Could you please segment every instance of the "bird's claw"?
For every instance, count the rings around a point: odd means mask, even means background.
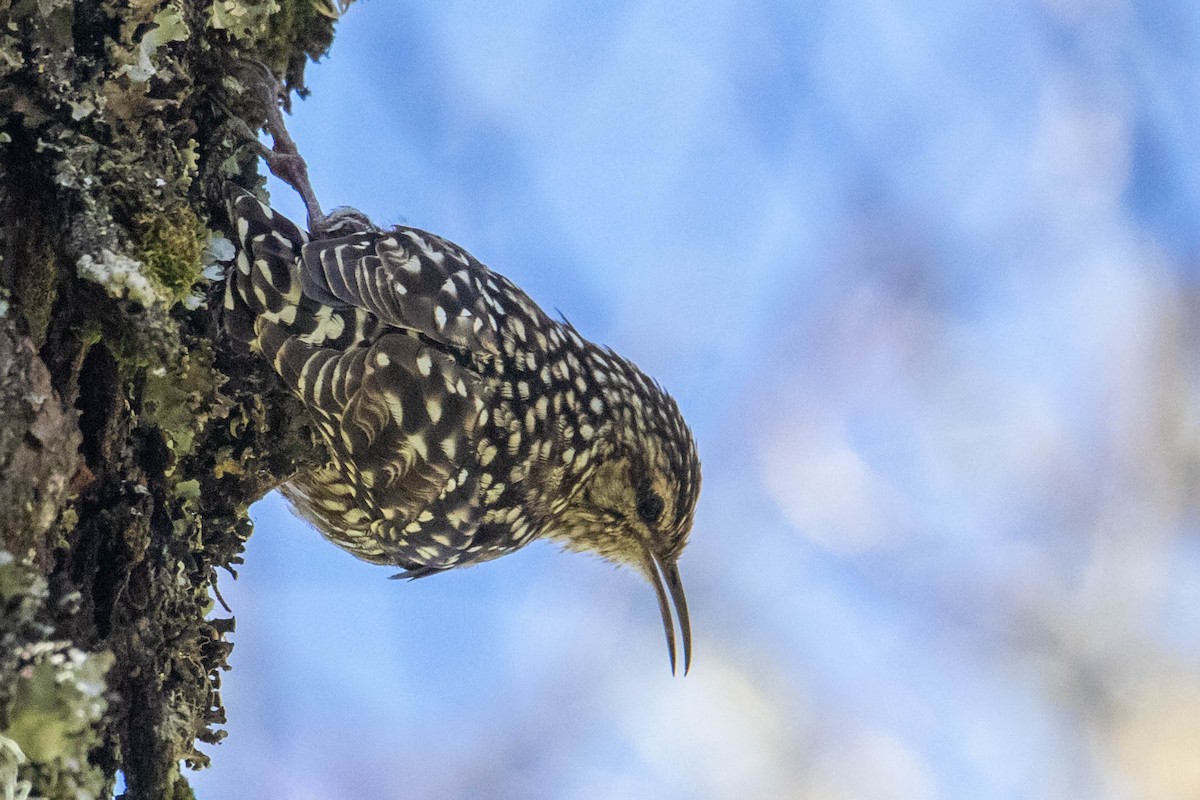
[[[264,95],[264,112],[266,117],[263,128],[271,137],[273,146],[268,148],[254,137],[254,141],[260,156],[264,158],[270,171],[300,194],[307,211],[310,231],[319,228],[325,218],[308,177],[307,165],[287,130],[283,115],[283,110],[290,110],[290,98],[285,86],[266,65],[256,61],[244,61],[240,63],[254,74],[249,75],[250,84]]]

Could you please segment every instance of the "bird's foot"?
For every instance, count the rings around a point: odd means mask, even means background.
[[[252,85],[264,95],[264,110],[266,118],[263,128],[272,138],[273,145],[270,149],[254,138],[254,143],[272,173],[290,186],[301,196],[307,210],[309,230],[318,230],[325,221],[325,215],[322,211],[308,176],[307,165],[287,130],[282,111],[288,107],[288,95],[285,87],[268,67],[260,62],[247,61],[242,63],[247,67]]]

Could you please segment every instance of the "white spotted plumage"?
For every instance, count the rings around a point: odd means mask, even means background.
[[[662,580],[647,571],[648,558],[666,573],[673,598],[682,603],[675,563],[687,539],[701,478],[695,444],[673,400],[629,362],[584,340],[569,324],[551,319],[516,286],[440,236],[408,227],[381,231],[356,212],[322,228],[339,234],[308,234],[239,188],[228,199],[241,249],[224,297],[224,328],[234,340],[262,353],[285,383],[303,402],[330,452],[327,464],[293,477],[281,490],[330,540],[368,562],[399,565],[410,577],[496,558],[542,536],[634,566],[653,579],[663,604]],[[626,539],[634,529],[626,511],[617,511],[622,495],[655,498],[650,510],[668,509],[649,529],[651,540]]]

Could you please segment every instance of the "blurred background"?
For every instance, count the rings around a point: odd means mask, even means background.
[[[1200,7],[1195,2],[826,0],[403,3],[366,0],[348,9],[328,58],[308,71],[312,97],[296,104],[290,123],[324,205],[354,204],[379,222],[412,224],[448,237],[659,379],[676,396],[699,441],[706,481],[683,571],[696,638],[692,674],[671,678],[654,593],[635,576],[543,543],[481,567],[402,584],[330,545],[271,494],[252,510],[257,523],[239,579],[220,585],[237,618],[232,671],[223,680],[229,735],[194,782],[200,798],[814,798],[818,800],[1200,797],[1200,415],[1197,408],[1200,292]],[[296,195],[272,183],[275,206],[302,219]]]

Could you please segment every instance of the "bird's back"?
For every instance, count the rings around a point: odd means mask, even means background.
[[[281,490],[328,538],[364,560],[399,565],[416,574],[494,558],[534,539],[589,465],[597,403],[580,378],[589,345],[569,327],[550,319],[519,289],[451,243],[418,229],[360,230],[332,238],[314,238],[243,190],[233,189],[229,202],[241,247],[226,288],[224,326],[232,338],[262,353],[306,406],[331,455],[326,465],[293,477]]]

